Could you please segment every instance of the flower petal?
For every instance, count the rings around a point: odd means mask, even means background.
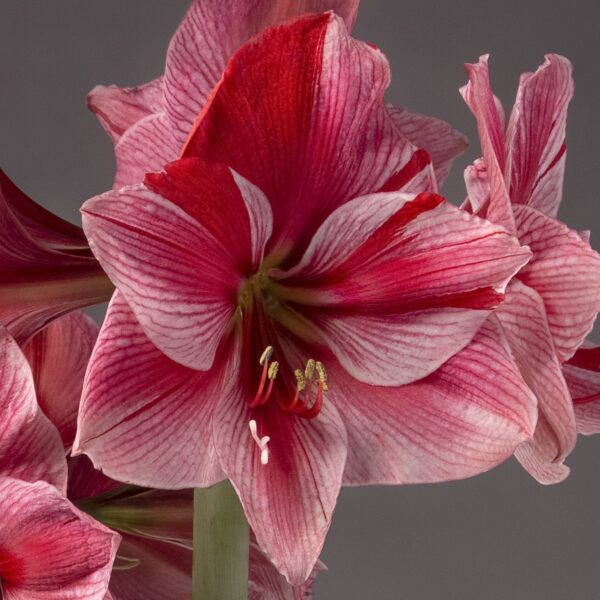
[[[41,411],[37,403],[33,379],[30,368],[25,357],[15,342],[4,329],[0,327],[0,475],[32,481],[43,479],[63,490],[66,490],[67,474],[67,466],[60,437],[57,431]]]
[[[93,354],[86,380],[79,415],[77,436],[74,445],[74,454],[86,453],[107,476],[121,481],[150,487],[173,488],[209,486],[223,478],[212,446],[211,419],[214,403],[220,397],[221,385],[218,371],[200,372],[186,368],[170,360],[155,347],[145,335],[121,294],[116,292]]]
[[[505,337],[493,316],[483,326],[470,344],[427,378],[409,385],[394,388],[369,385],[355,381],[338,366],[328,366],[330,389],[328,397],[337,407],[347,428],[349,451],[345,474],[345,485],[436,482],[468,477],[492,468],[510,456],[519,443],[532,435],[536,418],[536,400],[524,382],[513,360]]]
[[[507,282],[529,258],[529,252],[502,228],[461,211],[434,194],[422,194],[416,197],[393,193],[382,193],[364,197],[348,202],[332,214],[317,232],[298,266],[279,278],[291,300],[311,306],[310,317],[322,331],[328,345],[351,374],[360,381],[377,385],[402,385],[428,375],[469,342],[488,314],[500,302]]]
[[[148,177],[149,189],[143,186],[133,186],[99,196],[85,203],[83,209],[83,221],[92,249],[108,274],[125,296],[146,334],[170,358],[188,367],[207,370],[212,364],[216,350],[236,308],[236,295],[245,275],[252,271],[270,233],[271,215],[268,203],[259,190],[223,166],[208,165],[194,159],[174,162],[165,173]]]
[[[446,122],[436,118],[409,111],[407,108],[389,107],[390,114],[394,122],[404,136],[417,147],[426,150],[432,161],[439,189],[450,172],[453,161],[465,151],[468,145],[466,137],[453,128]]]
[[[241,396],[232,394],[223,397],[215,412],[213,426],[213,438],[223,467],[239,495],[249,522],[260,546],[279,571],[294,585],[302,584],[309,576],[317,560],[327,532],[340,488],[346,453],[346,433],[337,411],[331,404],[326,403],[318,417],[310,421],[287,414],[277,408],[273,410],[253,411]],[[248,424],[252,418],[258,421],[259,436],[270,435],[268,465],[261,464],[261,452],[251,435]]]
[[[247,44],[232,58],[222,79],[198,120],[184,150],[184,156],[196,156],[225,163],[259,187],[271,202],[274,215],[274,235],[268,251],[298,254],[325,217],[338,206],[358,195],[379,190],[409,163],[415,152],[414,146],[402,136],[394,124],[383,101],[383,95],[390,80],[389,66],[381,52],[350,37],[342,20],[331,14],[301,18],[266,31]],[[422,163],[420,169],[428,169],[428,163]]]
[[[538,399],[539,413],[538,425],[533,441],[524,443],[516,452],[516,456],[526,469],[542,483],[554,483],[569,471],[561,464],[574,447],[576,440],[575,419],[570,395],[564,379],[547,322],[542,298],[534,290],[515,279],[508,288],[505,300],[495,313],[500,319],[516,361],[525,380]]]
[[[473,113],[477,121],[479,136],[484,160],[489,179],[490,189],[488,201],[478,212],[479,215],[506,227],[511,233],[515,231],[510,199],[504,177],[504,171],[506,164],[505,141],[502,121],[503,117],[499,109],[490,85],[488,65],[488,55],[482,55],[477,64],[465,64],[469,79],[469,83],[460,90],[465,101]]]
[[[578,433],[589,435],[600,433],[600,346],[586,345],[577,351],[569,361],[563,365],[563,373],[573,400]]]
[[[67,448],[71,446],[75,435],[77,416],[85,372],[99,329],[95,321],[82,312],[74,312],[55,321],[37,335],[25,346],[24,351],[32,370],[38,402],[46,415],[58,430],[62,437],[63,445]]]
[[[507,131],[507,145],[509,160],[507,168],[512,204],[527,204],[552,217],[556,216],[561,201],[566,153],[565,135],[568,104],[573,96],[574,88],[571,63],[565,58],[555,54],[548,54],[544,63],[536,72],[522,74],[515,103]]]
[[[529,246],[533,253],[533,258],[519,273],[518,278],[538,293],[543,299],[549,327],[561,362],[571,357],[592,328],[600,307],[600,255],[593,250],[587,242],[583,240],[578,232],[568,229],[564,224],[528,206],[514,206],[514,213],[519,238],[522,243]]]
[[[269,0],[194,0],[185,17],[171,41],[168,52],[165,73],[165,109],[176,136],[180,143],[184,142],[198,113],[207,100],[211,91],[219,81],[231,56],[248,40],[264,29],[293,17],[308,13],[317,13],[333,10],[346,19],[350,28],[354,20],[358,7],[358,0],[287,0],[283,2],[273,2]]]
[[[115,152],[117,167],[113,189],[119,189],[125,186],[142,182],[146,173],[160,171],[164,165],[176,159],[179,155],[182,145],[175,139],[174,134],[165,114],[161,112],[152,114],[138,121],[123,134],[115,146]]]
[[[99,600],[104,598],[108,586],[112,565],[121,537],[79,511],[57,490],[45,482],[29,483],[9,478],[0,478],[0,566],[2,591],[6,600]]]
[[[163,91],[163,77],[159,78],[140,86],[122,88],[115,85],[104,86],[100,85],[95,87],[87,96],[87,103],[90,110],[95,113],[103,128],[116,144],[125,131],[144,118],[162,109]]]
[[[20,190],[0,170],[0,281],[0,321],[20,344],[24,343],[54,319],[73,310],[103,301],[110,296],[112,285],[92,255],[81,230],[50,213],[34,202]]]

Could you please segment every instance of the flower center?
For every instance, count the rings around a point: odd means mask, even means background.
[[[328,390],[327,377],[325,368],[321,362],[309,358],[303,371],[297,368],[294,372],[296,382],[294,395],[290,398],[280,393],[275,396],[280,407],[287,412],[295,414],[303,418],[311,419],[318,415],[323,405],[324,395]],[[265,405],[271,396],[273,391],[274,383],[279,371],[279,363],[276,361],[270,362],[273,354],[273,346],[268,346],[261,355],[258,363],[263,367],[257,390],[249,405],[253,408]]]

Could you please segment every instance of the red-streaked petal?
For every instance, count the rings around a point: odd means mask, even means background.
[[[417,147],[426,150],[432,161],[438,186],[440,188],[451,170],[453,161],[465,151],[468,145],[466,137],[453,128],[445,121],[410,111],[406,108],[390,107],[389,109],[392,119],[403,135]]]
[[[75,436],[77,416],[85,372],[100,327],[90,317],[81,312],[74,312],[55,321],[37,335],[25,346],[24,351],[32,369],[38,403],[46,415],[58,430],[61,435],[63,444],[66,448],[70,447]]]
[[[526,442],[516,451],[516,456],[526,469],[542,483],[555,483],[561,473],[565,474],[569,471],[561,464],[574,447],[576,440],[575,421],[571,398],[563,376],[546,318],[543,301],[536,291],[526,286],[518,280],[514,280],[507,290],[505,301],[496,311],[523,377],[538,399],[539,414],[538,427],[532,442]]]
[[[111,478],[148,487],[177,488],[208,486],[220,480],[222,475],[212,444],[211,421],[214,404],[220,398],[223,386],[217,368],[207,373],[188,369],[170,360],[153,345],[144,333],[121,295],[117,292],[111,303],[89,366],[79,415],[77,436],[74,445],[74,454],[85,453]]]
[[[184,156],[196,156],[225,163],[259,187],[271,202],[274,215],[274,234],[270,249],[298,253],[309,241],[311,235],[333,209],[354,197],[379,190],[409,163],[415,151],[414,146],[404,138],[394,124],[383,101],[383,95],[390,80],[389,65],[381,52],[350,37],[343,22],[332,13],[302,18],[267,30],[246,45],[232,58],[222,79],[197,122],[184,151]],[[420,168],[425,170],[429,163],[423,163]]]
[[[165,73],[165,109],[177,138],[181,144],[185,140],[198,113],[208,98],[211,91],[219,81],[230,57],[248,40],[264,29],[293,17],[308,13],[317,13],[333,10],[346,19],[350,28],[354,20],[358,7],[358,0],[287,0],[283,3],[270,0],[194,0],[185,17],[171,41],[168,52]]]
[[[396,193],[371,195],[348,202],[331,215],[317,232],[298,266],[288,273],[279,275],[290,299],[311,305],[309,317],[322,331],[330,348],[353,376],[367,383],[383,385],[398,385],[417,380],[432,372],[469,342],[488,314],[500,301],[507,282],[528,259],[530,253],[502,228],[468,214],[432,194],[421,194],[415,198]]]
[[[284,574],[290,583],[299,585],[308,578],[317,560],[327,532],[340,488],[346,453],[346,433],[337,411],[330,403],[326,403],[316,419],[306,420],[285,413],[277,408],[255,411],[251,410],[240,395],[230,395],[222,398],[215,412],[213,423],[213,437],[223,468],[238,492],[249,522],[260,546],[279,571]],[[251,419],[257,419],[259,436],[270,435],[268,465],[261,464],[259,448],[251,436],[248,424]]]
[[[302,584],[298,586],[291,586],[281,574],[277,571],[272,563],[265,556],[256,542],[251,537],[249,558],[250,564],[250,574],[248,596],[248,600],[312,600],[313,596],[312,591],[313,583],[319,572],[327,569],[322,562],[318,561],[310,577]]]
[[[502,118],[496,99],[493,94],[490,83],[488,65],[488,55],[480,56],[479,63],[465,65],[470,82],[460,90],[463,97],[476,118],[483,157],[488,174],[490,186],[489,198],[485,205],[479,210],[478,214],[506,227],[511,232],[515,231],[510,199],[504,177],[504,170],[506,165],[505,142]]]
[[[140,185],[104,194],[86,202],[82,208],[84,226],[94,252],[108,274],[126,298],[147,335],[170,358],[188,367],[207,370],[212,364],[216,350],[236,308],[236,295],[245,275],[253,269],[252,258],[261,256],[271,228],[271,215],[268,203],[260,191],[224,167],[216,165],[208,167],[199,160],[174,162],[163,174],[154,175],[147,181],[152,190]]]
[[[548,54],[544,63],[535,73],[522,74],[515,103],[506,133],[508,157],[507,171],[512,204],[527,204],[554,218],[557,213],[562,197],[563,179],[566,154],[565,135],[568,104],[573,96],[574,88],[571,63],[565,58],[555,54]]]
[[[338,366],[328,366],[330,389],[327,398],[336,404],[348,431],[348,456],[344,482],[349,485],[436,482],[468,477],[492,468],[510,456],[518,444],[532,435],[536,419],[536,401],[517,369],[501,329],[492,316],[467,347],[422,381],[399,387],[371,386],[354,380]]]
[[[4,329],[0,328],[0,475],[32,481],[43,479],[63,490],[66,490],[67,474],[67,466],[59,433],[41,411],[37,403],[33,379],[29,365],[25,357],[15,342]]]
[[[179,156],[181,149],[181,144],[175,139],[174,134],[165,114],[161,112],[152,114],[138,121],[123,134],[115,146],[115,152],[117,167],[113,189],[119,189],[125,186],[142,182],[146,173],[160,171],[166,163],[173,161]]]
[[[563,373],[573,400],[578,433],[589,435],[600,433],[600,346],[586,345],[580,348],[568,362],[563,365]]]
[[[163,93],[163,77],[158,78],[141,86],[121,88],[115,85],[106,86],[102,85],[94,87],[88,95],[87,102],[89,109],[96,114],[102,126],[115,144],[125,132],[129,128],[142,119],[162,109]]]
[[[0,321],[20,344],[24,344],[36,333],[54,319],[73,310],[107,300],[112,290],[112,285],[92,255],[81,230],[50,213],[34,202],[21,191],[0,171],[0,282]]]
[[[529,246],[533,253],[533,258],[519,273],[518,278],[538,293],[543,299],[549,326],[559,358],[561,362],[569,358],[581,344],[592,328],[600,307],[600,257],[576,231],[568,229],[564,224],[528,206],[514,206],[514,212],[518,235],[521,243]]]
[[[10,478],[1,478],[0,483],[0,565],[2,592],[6,600],[100,600],[105,597],[113,562],[121,537],[79,511],[57,490],[45,482],[29,483]]]

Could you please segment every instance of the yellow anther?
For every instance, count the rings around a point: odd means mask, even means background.
[[[311,380],[313,376],[315,367],[315,360],[310,358],[307,362],[305,370],[305,376],[307,380]]]
[[[302,391],[305,389],[306,385],[306,381],[304,373],[299,369],[296,369],[294,372],[297,382],[297,387],[298,391]]]
[[[317,361],[315,367],[317,371],[319,377],[319,381],[321,382],[323,388],[323,392],[328,390],[327,380],[327,376],[325,368],[323,364],[319,361]]]
[[[273,352],[273,347],[271,346],[267,346],[267,347],[262,354],[259,360],[259,363],[262,367],[265,363],[265,362],[269,360]]]
[[[267,377],[268,375],[268,379],[273,380],[276,378],[278,372],[279,364],[277,361],[275,361],[269,365],[268,372]]]

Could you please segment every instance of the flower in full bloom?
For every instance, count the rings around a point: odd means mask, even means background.
[[[81,229],[61,219],[37,204],[25,194],[0,170],[0,297],[0,323],[5,326],[13,337],[22,345],[55,318],[79,308],[108,300],[112,292],[112,286],[93,256]]]
[[[196,118],[223,74],[229,58],[247,41],[267,27],[306,13],[319,13],[330,9],[342,17],[350,29],[355,20],[359,0],[200,0],[194,0],[172,39],[167,54],[164,75],[142,86],[124,89],[114,85],[97,87],[88,95],[88,104],[114,142],[117,167],[114,188],[141,182],[146,172],[160,171],[165,164],[178,158]],[[466,149],[466,139],[443,121],[399,108],[390,107],[390,115],[399,131],[418,147],[428,151],[439,183],[445,178],[455,157]]]
[[[566,153],[565,136],[567,108],[574,91],[569,60],[557,55],[548,55],[543,65],[534,73],[522,74],[514,107],[506,126],[502,107],[491,91],[486,55],[478,63],[466,66],[470,82],[461,92],[477,119],[483,157],[465,171],[468,192],[468,205],[473,212],[505,226],[533,251],[532,259],[509,285],[505,301],[496,312],[523,374],[539,401],[539,419],[534,439],[521,445],[516,453],[517,459],[540,481],[546,483],[558,482],[568,475],[568,468],[562,463],[576,442],[576,426],[571,397],[560,366],[572,356],[592,327],[600,306],[600,257],[590,246],[587,237],[569,229],[555,218],[561,201]]]
[[[0,431],[0,593],[5,600],[67,600],[71,599],[100,600],[104,598],[120,536],[78,510],[64,496],[67,472],[65,457],[59,434],[37,406],[32,375],[24,356],[13,339],[3,329],[0,333],[0,413],[2,420]]]
[[[228,477],[235,487],[260,547],[292,584],[306,581],[320,552],[342,482],[352,484],[438,481],[469,476],[495,466],[531,435],[535,421],[535,401],[514,364],[501,330],[487,316],[502,301],[505,285],[530,256],[505,229],[462,211],[427,190],[436,187],[429,161],[399,133],[382,98],[389,81],[389,67],[380,51],[350,38],[342,20],[330,13],[304,17],[267,30],[237,51],[195,125],[180,159],[140,183],[93,198],[83,206],[84,228],[94,252],[117,287],[87,373],[74,452],[85,452],[108,476],[149,487],[179,488],[208,486]]]

